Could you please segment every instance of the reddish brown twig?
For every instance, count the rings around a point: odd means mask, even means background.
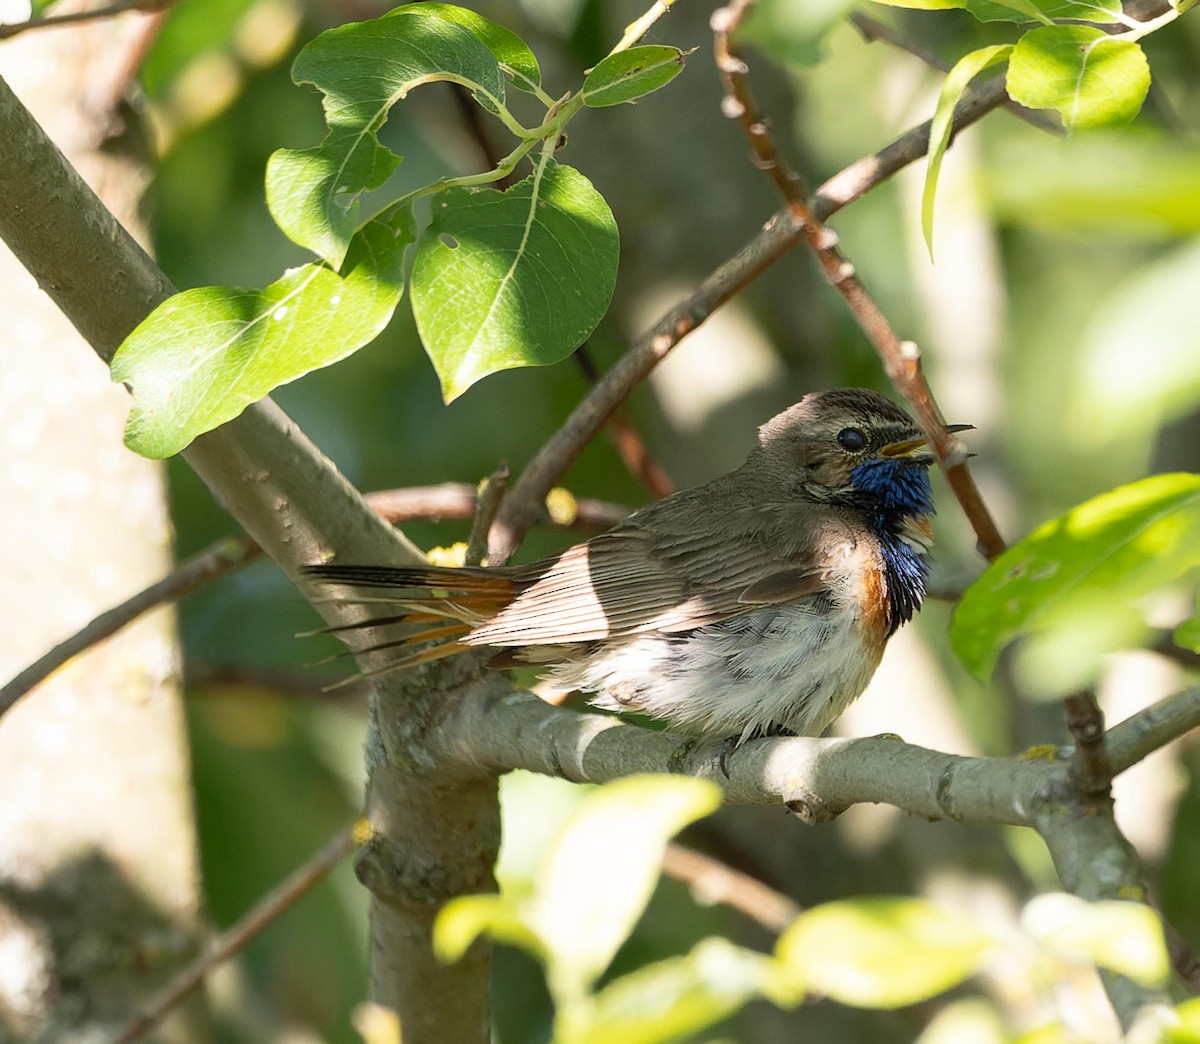
[[[483,564],[486,558],[488,534],[504,495],[510,475],[509,465],[504,461],[483,482],[478,491],[476,508],[464,558],[465,565],[472,566]]]
[[[778,935],[802,912],[801,907],[789,898],[748,874],[710,856],[672,842],[665,848],[662,866],[664,874],[690,885],[701,901],[724,903],[751,918],[768,931]]]
[[[609,417],[606,430],[628,472],[642,483],[651,496],[657,499],[670,495],[676,488],[669,475],[653,457],[640,434],[628,420],[621,409],[613,410]],[[586,343],[575,352],[574,357],[587,380],[593,387],[599,381],[600,375]]]
[[[0,24],[0,40],[11,38],[25,32],[37,29],[56,27],[108,18],[131,11],[158,12],[168,7],[173,0],[118,0],[118,2],[105,7],[35,17],[19,23]]]
[[[310,859],[295,870],[267,894],[234,925],[211,941],[204,953],[182,972],[128,1024],[115,1040],[113,1044],[128,1044],[141,1038],[194,991],[211,971],[237,953],[291,907],[329,873],[332,868],[354,849],[356,830],[352,827],[341,831]]]
[[[731,49],[730,36],[754,0],[735,0],[712,15],[716,64],[726,90],[721,109],[728,117],[738,119],[750,144],[757,166],[775,182],[792,216],[834,287],[844,296],[852,314],[881,357],[889,379],[912,408],[921,429],[928,438],[951,487],[975,531],[981,552],[990,560],[1003,552],[1005,545],[965,463],[966,453],[946,428],[945,422],[924,377],[916,344],[901,340],[857,276],[855,268],[838,249],[838,236],[815,217],[802,180],[779,153],[766,121],[757,109],[749,84],[746,65]]]

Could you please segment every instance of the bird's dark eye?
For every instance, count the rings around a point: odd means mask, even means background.
[[[836,437],[840,446],[851,452],[859,452],[867,446],[867,437],[859,428],[848,427],[840,431]]]

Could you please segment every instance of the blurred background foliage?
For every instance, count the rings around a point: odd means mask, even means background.
[[[946,417],[978,426],[971,438],[982,488],[1010,539],[1088,496],[1157,470],[1200,470],[1200,18],[1188,17],[1145,40],[1155,85],[1133,128],[1061,142],[999,110],[962,135],[945,160],[933,266],[919,234],[920,163],[835,217],[844,249],[901,334],[918,342]],[[365,708],[353,691],[325,696],[314,679],[334,680],[350,668],[303,669],[333,647],[292,635],[316,624],[310,610],[268,562],[195,593],[182,604],[198,811],[209,912],[223,926],[358,812]],[[173,6],[143,69],[144,104],[158,158],[151,204],[157,256],[176,285],[264,285],[306,257],[274,227],[263,201],[263,167],[272,150],[314,144],[323,133],[317,92],[290,84],[290,59],[317,31],[387,9],[371,0],[181,0]],[[733,123],[721,117],[708,21],[713,5],[680,0],[648,40],[699,49],[675,83],[637,104],[583,113],[564,153],[608,199],[621,229],[621,265],[614,305],[588,346],[599,367],[611,365],[627,343],[753,235],[779,204]],[[737,465],[751,444],[755,425],[814,388],[886,384],[876,357],[809,257],[796,250],[682,344],[627,406],[630,417],[678,484],[693,484]],[[505,458],[518,470],[588,387],[577,363],[492,375],[447,408],[404,303],[386,334],[346,362],[278,390],[277,399],[361,489],[479,480]],[[1030,833],[920,822],[885,808],[857,808],[833,824],[805,829],[777,809],[731,809],[687,831],[685,838],[805,903],[871,893],[924,893],[1000,924],[1011,923],[1026,896],[1055,884],[1042,843]],[[746,34],[755,92],[787,154],[812,186],[931,115],[941,76],[914,57],[866,40],[846,21],[847,0],[763,0]],[[906,740],[963,753],[1005,754],[1065,737],[1046,668],[1078,654],[1069,641],[1026,644],[985,688],[966,677],[944,641],[950,606],[935,601],[894,642],[874,684],[838,727],[852,734],[899,731]],[[365,993],[365,895],[344,866],[214,980],[212,993],[223,1040],[356,1041],[352,1015]],[[1117,816],[1142,852],[1150,882],[1176,929],[1200,947],[1200,751],[1192,739],[1121,778]],[[539,58],[552,95],[579,81],[642,9],[628,0],[497,0],[468,5],[523,35]],[[724,1039],[761,1041],[838,1040],[906,1041],[956,1024],[940,1003],[875,1014],[823,1003],[788,1014],[755,1004],[728,1026]],[[486,165],[449,87],[432,85],[396,107],[382,138],[406,158],[398,177],[412,186]],[[766,948],[766,934],[724,909],[699,907],[682,885],[666,881],[617,961],[619,970],[679,952],[713,932]],[[1094,981],[1046,998],[1035,985],[995,976],[984,982],[977,1023],[1006,1027],[997,1040],[1058,1020],[1086,1040],[1113,1033]],[[577,796],[570,786],[518,776],[505,782],[505,878],[518,877]],[[508,1044],[548,1040],[550,1010],[539,970],[527,957],[502,948],[496,963],[498,1039]],[[1183,684],[1183,666],[1143,651],[1107,657],[1098,680],[1112,721]],[[1012,31],[956,12],[894,11],[864,6],[949,62]],[[192,554],[234,526],[183,463],[170,464],[179,555]],[[601,437],[567,476],[571,491],[637,505],[646,497]],[[942,487],[935,587],[958,588],[982,569],[967,528]],[[1149,606],[1150,619],[1164,629],[1188,613],[1182,588]],[[467,523],[408,527],[424,547],[465,539]],[[525,545],[526,558],[563,546],[564,536],[536,532]]]

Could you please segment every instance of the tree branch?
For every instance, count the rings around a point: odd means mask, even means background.
[[[57,27],[108,18],[131,11],[151,13],[162,11],[171,4],[173,0],[119,0],[109,6],[31,18],[23,22],[0,24],[0,40],[8,39],[30,30]]]
[[[710,904],[721,902],[739,911],[773,934],[779,934],[802,912],[802,908],[791,899],[748,874],[708,855],[676,843],[671,843],[665,848],[662,867],[665,874],[690,886],[698,902]]]
[[[193,992],[214,969],[235,955],[294,905],[330,872],[354,848],[354,828],[347,828],[339,833],[311,858],[297,868],[262,898],[235,924],[211,940],[204,953],[185,969],[140,1012],[115,1039],[113,1044],[129,1044],[142,1038]]]

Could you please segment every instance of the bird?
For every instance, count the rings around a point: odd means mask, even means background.
[[[405,626],[400,636],[369,648],[398,651],[379,671],[409,667],[481,647],[494,650],[493,667],[533,665],[557,687],[585,692],[600,709],[646,714],[685,736],[734,743],[778,735],[819,735],[862,693],[877,668],[888,640],[922,606],[935,511],[928,471],[935,459],[926,438],[903,409],[872,389],[844,388],[811,393],[761,426],[749,458],[732,472],[650,503],[609,531],[531,564],[496,567],[397,567],[324,563],[306,568],[310,579],[371,593],[338,595],[350,601],[394,603],[392,614],[329,630]],[[949,425],[951,434],[973,426]]]

